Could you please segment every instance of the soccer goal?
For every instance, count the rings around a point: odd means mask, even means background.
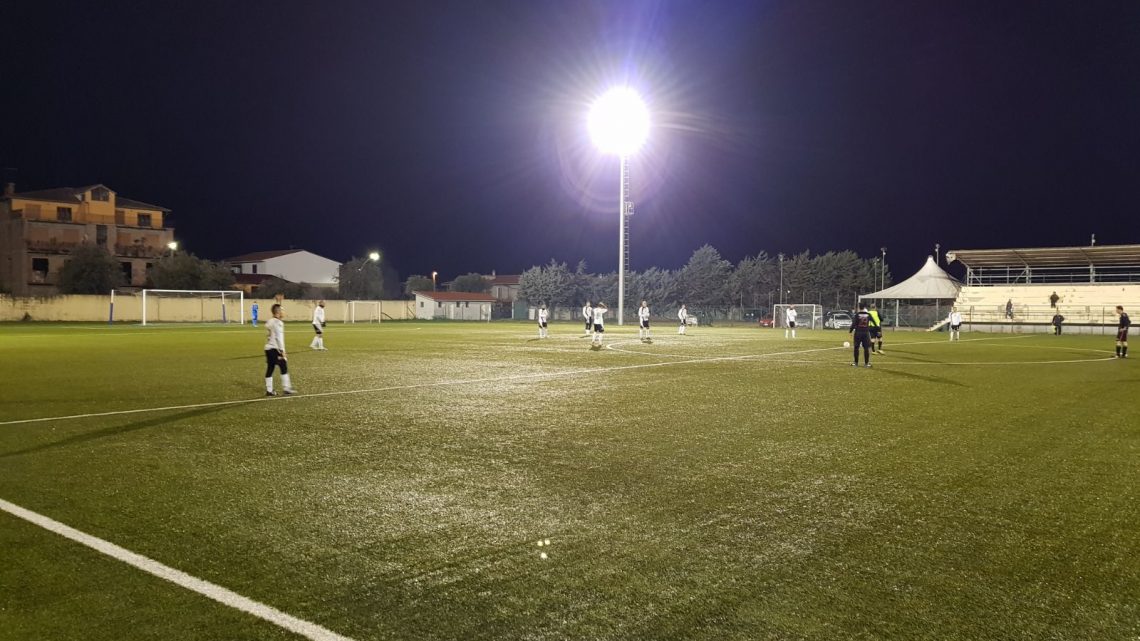
[[[142,289],[141,294],[142,307],[141,318],[142,325],[169,322],[195,322],[208,323],[212,322],[244,324],[244,292],[240,290],[219,290],[215,291],[148,289]]]
[[[823,314],[823,309],[821,305],[815,304],[778,304],[773,306],[774,313],[773,318],[775,327],[787,327],[787,309],[794,309],[796,313],[795,323],[797,328],[818,329],[822,328]]]
[[[378,323],[382,322],[381,313],[381,301],[345,301],[344,323],[370,323],[374,322]]]

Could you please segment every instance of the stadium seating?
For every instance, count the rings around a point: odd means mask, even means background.
[[[1114,308],[1120,304],[1128,311],[1140,313],[1140,284],[1064,284],[968,286],[961,289],[955,303],[967,323],[1008,323],[1006,316],[1006,302],[1012,300],[1014,309],[1013,323],[1034,323],[1049,324],[1055,311],[1050,305],[1050,297],[1055,290],[1059,298],[1057,308],[1064,317],[1066,324],[1115,325],[1117,321]]]

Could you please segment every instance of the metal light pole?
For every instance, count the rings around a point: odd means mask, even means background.
[[[436,283],[438,272],[433,270],[432,275],[433,287],[433,291],[436,291]]]
[[[628,260],[628,249],[629,239],[628,218],[631,213],[632,204],[629,200],[629,161],[628,156],[623,154],[620,158],[619,228],[619,255],[618,278],[618,312],[617,317],[619,326],[624,324],[624,275]]]
[[[940,259],[940,243],[935,243],[935,257],[936,263],[937,265]]]
[[[780,266],[780,289],[779,304],[783,304],[784,300],[783,275],[783,265],[785,257],[783,253],[779,253],[778,258]]]
[[[882,260],[880,266],[881,273],[880,286],[880,290],[885,289],[885,256],[887,249],[886,247],[881,247]]]

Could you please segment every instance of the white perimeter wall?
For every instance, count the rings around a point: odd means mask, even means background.
[[[111,296],[76,296],[16,297],[0,296],[0,321],[20,321],[26,317],[36,321],[108,322],[110,314]],[[148,322],[220,322],[221,310],[221,297],[169,298],[147,295]],[[141,322],[141,294],[115,295],[114,318],[116,322]],[[283,307],[287,321],[310,322],[317,300],[285,300]],[[414,319],[413,302],[404,300],[379,301],[384,320]],[[348,307],[344,300],[326,300],[326,322],[343,322]],[[261,323],[271,317],[272,300],[247,299],[244,306],[245,321],[250,322],[252,304],[258,304]],[[237,295],[227,298],[226,316],[228,321],[237,322],[239,318]]]

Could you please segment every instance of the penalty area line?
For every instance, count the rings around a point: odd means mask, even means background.
[[[1,499],[0,510],[122,562],[227,606],[247,613],[314,641],[354,641],[348,637],[343,636],[314,623],[297,618],[267,605],[243,596],[223,587],[193,576],[121,547],[103,539],[85,533],[45,516]]]

